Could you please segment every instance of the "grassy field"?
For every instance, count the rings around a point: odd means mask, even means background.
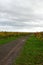
[[[16,32],[0,32],[0,45],[10,42],[20,37],[25,36],[29,33]]]
[[[17,57],[16,61],[12,64],[15,65],[43,65],[43,40],[38,40],[33,34],[26,42],[23,48],[22,47],[22,52],[21,52],[19,57]]]
[[[15,36],[7,37],[3,38],[3,36],[0,40],[0,45],[5,44],[14,40],[15,40],[20,37],[24,37],[22,35],[19,35]]]
[[[15,37],[12,37],[0,39],[0,45],[13,41],[14,40],[18,38],[14,36]]]

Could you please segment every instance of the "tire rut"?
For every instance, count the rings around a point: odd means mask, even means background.
[[[12,65],[13,60],[15,60],[15,59],[18,55],[23,45],[23,46],[28,37],[27,36],[23,38],[20,38],[18,40],[16,40],[16,42],[14,40],[13,43],[11,42],[11,46],[12,44],[17,44],[14,46],[13,47],[8,46],[10,47],[10,49],[8,53],[6,53],[6,55],[2,57],[2,59],[0,60],[0,65]],[[4,50],[4,47],[2,46],[1,48],[3,47]],[[7,45],[4,46],[7,47]],[[9,49],[9,48],[8,48]],[[4,54],[5,54],[5,53]]]

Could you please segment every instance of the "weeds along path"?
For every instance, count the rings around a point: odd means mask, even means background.
[[[5,44],[1,46],[0,47],[0,65],[12,65],[12,61],[15,60],[15,59],[18,55],[21,49],[28,37],[29,36],[25,36],[25,37],[18,38],[18,39],[7,44]]]

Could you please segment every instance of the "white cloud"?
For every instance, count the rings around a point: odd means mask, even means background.
[[[6,31],[4,30],[9,31],[23,31],[27,32],[31,31],[29,32],[39,31],[43,31],[43,0],[0,0],[0,31],[4,31],[2,30]]]

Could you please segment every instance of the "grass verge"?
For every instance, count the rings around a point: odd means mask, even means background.
[[[20,54],[19,58],[18,56],[15,62],[14,61],[13,65],[43,65],[43,40],[39,40],[36,38],[35,37],[33,34],[26,42],[26,43],[23,48],[21,53]]]
[[[17,39],[18,38],[22,36],[19,36],[21,35],[17,36],[8,37],[0,39],[0,45],[2,45],[12,41]]]

